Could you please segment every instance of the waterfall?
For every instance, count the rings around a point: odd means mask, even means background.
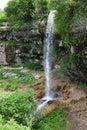
[[[50,11],[47,22],[46,32],[45,36],[44,45],[44,66],[46,81],[45,95],[41,100],[42,103],[38,106],[37,110],[39,110],[44,106],[46,105],[48,101],[54,100],[55,93],[52,91],[52,70],[54,58],[53,49],[54,32],[54,20],[55,10],[51,10],[53,11]]]
[[[51,90],[53,89],[51,89],[52,87],[52,79],[51,74],[53,63],[54,58],[53,55],[53,41],[54,37],[53,39],[54,31],[54,20],[55,10],[51,10],[53,11],[50,11],[48,18],[46,32],[45,40],[44,43],[45,41],[44,45],[45,43],[44,48],[44,66],[46,79],[46,83],[45,96],[46,99],[49,100],[52,98],[53,98],[54,95]]]

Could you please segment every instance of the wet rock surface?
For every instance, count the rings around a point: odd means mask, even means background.
[[[67,130],[87,130],[87,92],[81,88],[82,87],[76,84],[71,82],[71,81],[63,79],[62,77],[61,79],[55,71],[56,78],[53,78],[54,91],[55,90],[60,90],[56,93],[58,93],[58,95],[53,101],[49,101],[45,107],[43,109],[42,107],[41,113],[42,111],[43,115],[48,113],[54,109],[55,109],[62,105],[63,104],[65,105],[64,110],[67,115],[68,119],[67,122],[67,126],[68,126]],[[35,98],[37,98],[41,96],[39,95],[43,95],[44,87],[46,86],[42,86],[45,85],[45,81],[44,84],[42,84],[42,81],[41,84],[36,85],[35,89],[34,90],[35,94]]]

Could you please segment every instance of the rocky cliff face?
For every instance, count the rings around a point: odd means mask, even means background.
[[[80,18],[80,19],[76,21],[71,25],[72,31],[72,35],[75,40],[75,43],[71,43],[67,45],[68,55],[69,55],[68,57],[69,61],[68,59],[69,62],[67,68],[67,72],[66,72],[68,76],[77,81],[79,81],[77,80],[83,81],[87,83],[87,18]]]
[[[4,26],[1,26],[0,29],[0,36],[1,44],[3,40],[4,41],[9,42],[9,41],[14,42],[15,40],[15,46],[14,44],[15,50],[19,49],[21,54],[20,53],[20,58],[21,58],[23,63],[30,60],[31,62],[40,63],[41,65],[43,58],[42,59],[43,53],[43,45],[45,30],[46,24],[46,20],[41,20],[43,21],[39,21],[34,23],[30,23],[24,24],[24,25],[20,27],[21,28],[17,30],[13,30],[8,26],[6,25],[8,24],[4,24]],[[11,48],[7,49],[10,50],[10,49]],[[16,56],[16,53],[15,54]],[[8,58],[8,55],[7,56]]]
[[[13,46],[9,45],[2,43],[4,44],[0,44],[0,64],[4,64],[5,65],[13,63],[15,63],[15,48]]]
[[[74,22],[71,27],[72,27],[72,32],[74,35],[74,37],[79,39],[81,43],[82,42],[86,42],[87,40],[86,38],[87,34],[87,18],[80,18],[80,19]]]
[[[41,21],[33,23],[27,23],[22,26],[17,30],[14,30],[12,29],[8,26],[1,26],[0,29],[0,39],[3,40],[13,40],[17,42],[26,42],[41,41],[42,43],[45,29],[46,21],[42,20],[44,21]]]

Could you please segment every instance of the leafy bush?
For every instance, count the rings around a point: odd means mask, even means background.
[[[11,120],[6,122],[2,117],[0,114],[0,130],[31,130],[31,128],[29,127],[25,127],[27,126],[20,125],[15,121],[12,119]]]
[[[63,111],[59,109],[57,110],[55,110],[50,113],[47,115],[34,126],[35,130],[65,130],[66,128],[66,124],[65,120],[66,122],[66,117]]]
[[[21,123],[25,125],[26,124],[31,121],[31,116],[34,110],[35,110],[35,106],[36,106],[34,101],[33,98],[32,92],[29,90],[25,91],[17,91],[9,93],[10,92],[2,94],[1,93],[0,100],[0,113],[4,118],[8,120],[9,119],[13,118],[19,123]]]

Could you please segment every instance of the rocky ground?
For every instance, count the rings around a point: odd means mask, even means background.
[[[64,110],[68,117],[67,124],[68,127],[67,130],[87,130],[87,91],[86,89],[82,89],[81,86],[71,82],[71,81],[64,79],[59,77],[57,72],[55,71],[53,75],[53,85],[52,85],[53,87],[57,92],[56,96],[54,101],[50,102],[48,102],[48,105],[44,107],[43,112],[43,113],[47,113],[52,110],[56,108],[60,107],[61,104],[65,105],[64,106]],[[35,98],[38,98],[42,96],[43,94],[44,96],[44,91],[45,81],[43,77],[34,87]],[[38,74],[40,74],[39,72]]]
[[[55,100],[53,101],[48,102],[48,103],[42,110],[42,114],[46,114],[55,109],[63,105],[65,113],[66,113],[68,118],[67,121],[67,126],[68,126],[67,130],[87,130],[87,89],[84,88],[84,89],[79,85],[70,81],[70,80],[62,78],[59,76],[57,71],[54,71],[52,76],[53,82],[52,87],[56,92]],[[20,68],[20,71],[26,73],[32,73],[35,77],[37,81],[36,82],[36,83],[29,87],[32,87],[34,92],[35,98],[35,100],[39,101],[40,98],[44,95],[45,85],[45,81],[44,72],[38,71],[33,71],[22,68]],[[6,69],[12,69],[10,68],[3,68]],[[19,86],[21,87],[22,90],[23,88],[23,86]]]

